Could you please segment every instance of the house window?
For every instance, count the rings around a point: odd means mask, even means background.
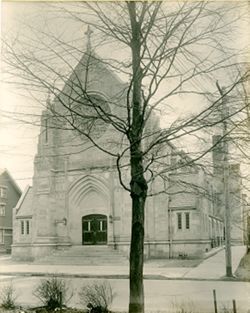
[[[4,243],[4,230],[2,229],[0,229],[0,243]]]
[[[190,213],[185,213],[185,219],[186,225],[186,229],[190,229]]]
[[[3,204],[0,204],[0,216],[5,216],[5,206],[7,205]]]
[[[7,187],[5,187],[1,186],[0,189],[0,197],[3,198],[7,198]]]
[[[182,229],[182,214],[181,213],[177,213],[177,224],[178,230]]]
[[[24,221],[21,221],[21,233],[23,236],[24,232]]]

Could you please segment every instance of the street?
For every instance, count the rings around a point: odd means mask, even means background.
[[[214,313],[213,300],[213,289],[217,290],[216,291],[219,312],[226,312],[222,309],[232,309],[232,299],[236,299],[237,309],[237,313],[246,313],[250,312],[250,283],[240,282],[210,281],[165,280],[145,280],[144,284],[145,288],[145,307],[147,312],[175,312],[179,308],[189,309],[193,313],[209,312]],[[36,297],[32,294],[39,281],[45,278],[37,277],[15,277],[11,279],[9,277],[1,281],[2,286],[8,284],[12,281],[13,285],[16,289],[18,294],[18,304],[25,306],[38,306],[41,304]],[[122,279],[108,279],[116,295],[112,305],[112,310],[126,311],[128,304],[128,280]],[[92,283],[93,279],[79,278],[66,278],[72,287],[74,294],[68,305],[74,307],[82,308],[82,306],[79,301],[78,292],[81,286]],[[95,280],[100,282],[103,280]]]

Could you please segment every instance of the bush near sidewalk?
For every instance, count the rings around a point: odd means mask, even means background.
[[[39,284],[35,289],[33,293],[42,303],[44,306],[48,311],[52,311],[61,306],[65,307],[68,302],[72,297],[73,296],[73,292],[69,282],[64,279],[60,278],[59,279],[56,275],[46,279],[42,279]]]
[[[0,289],[0,312],[4,309],[8,310],[13,309],[17,307],[17,305],[16,301],[18,296],[16,290],[12,284],[12,283],[10,284],[5,286]]]
[[[93,282],[93,283],[86,286],[84,286],[80,289],[79,294],[80,303],[86,306],[91,313],[106,313],[111,312],[109,308],[113,301],[115,295],[109,282],[105,281],[101,281],[103,282]]]

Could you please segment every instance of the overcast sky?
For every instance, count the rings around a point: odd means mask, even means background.
[[[11,174],[16,180],[19,186],[24,189],[27,184],[32,184],[33,170],[33,160],[37,149],[38,135],[41,127],[25,124],[15,119],[22,119],[21,115],[17,117],[14,113],[23,111],[41,113],[42,107],[37,105],[34,101],[19,95],[19,90],[15,90],[12,86],[1,85],[1,108],[6,114],[13,118],[6,118],[2,115],[0,118],[0,151],[1,155],[0,160],[0,168],[7,168]],[[17,34],[24,29],[27,35],[31,35],[25,26],[26,23],[39,27],[41,27],[43,20],[43,14],[45,10],[44,6],[38,3],[30,2],[21,3],[17,2],[1,2],[2,34]],[[84,30],[82,34],[84,46]],[[14,114],[8,114],[8,112],[12,113]]]

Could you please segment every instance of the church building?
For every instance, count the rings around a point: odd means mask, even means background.
[[[99,149],[73,130],[69,130],[65,127],[58,127],[58,120],[54,113],[60,105],[60,97],[68,97],[70,82],[77,80],[86,83],[86,67],[88,72],[89,93],[99,99],[105,99],[105,103],[111,103],[109,109],[117,114],[118,107],[112,107],[112,99],[118,95],[124,97],[124,91],[127,87],[106,64],[96,57],[91,56],[86,52],[77,66],[59,95],[54,100],[48,99],[47,109],[43,111],[41,119],[42,123],[34,165],[33,187],[28,186],[14,209],[12,257],[16,259],[29,260],[36,260],[61,249],[68,250],[75,246],[86,247],[106,246],[109,250],[118,250],[127,257],[129,253],[131,228],[131,201],[129,192],[121,186],[115,160],[112,156]],[[216,193],[221,193],[221,188],[214,183],[214,179],[198,166],[174,166],[182,162],[186,162],[189,157],[182,151],[178,151],[174,146],[170,145],[166,148],[170,156],[166,161],[166,166],[172,166],[173,170],[169,172],[169,192],[159,194],[147,198],[145,212],[145,258],[199,258],[213,248],[223,245],[224,237],[224,229],[222,204],[216,197]],[[98,143],[105,143],[109,146],[121,144],[123,139],[114,135],[110,127],[100,124],[97,129],[95,137]],[[240,219],[241,209],[237,208],[235,215]],[[237,234],[239,242],[242,236]]]

